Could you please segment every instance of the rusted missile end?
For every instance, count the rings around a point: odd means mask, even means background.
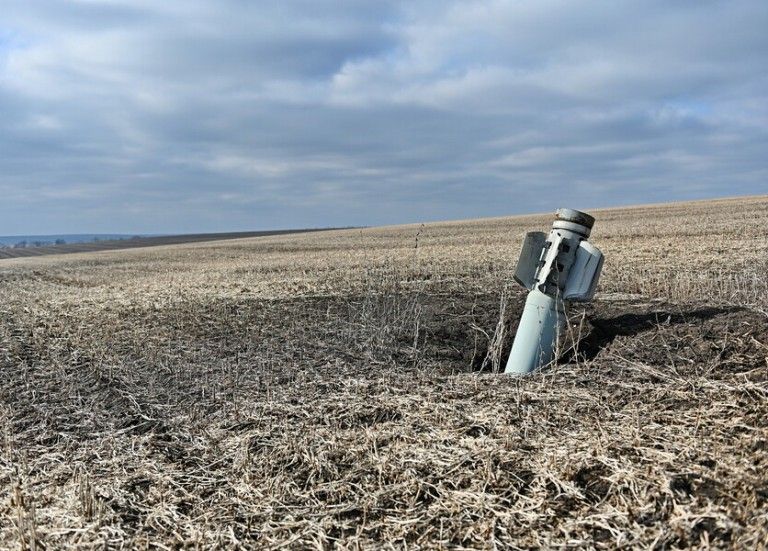
[[[582,235],[588,237],[595,222],[595,218],[583,212],[577,210],[565,208],[561,208],[556,211],[556,219],[553,225],[554,228],[571,230]]]
[[[577,210],[565,208],[561,208],[556,211],[557,219],[565,221],[579,224],[588,228],[588,229],[592,229],[595,221],[595,218],[586,213]]]

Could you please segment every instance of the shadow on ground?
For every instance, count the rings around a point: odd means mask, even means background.
[[[739,307],[707,307],[686,311],[658,310],[646,313],[626,313],[611,317],[599,317],[588,320],[591,328],[587,336],[578,341],[577,345],[567,352],[558,363],[570,363],[578,359],[584,361],[593,360],[619,336],[630,337],[636,336],[644,332],[661,328],[707,321],[728,314],[742,312],[746,309]]]

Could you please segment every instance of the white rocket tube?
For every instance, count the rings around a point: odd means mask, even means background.
[[[558,337],[565,331],[566,318],[563,308],[563,301],[545,294],[534,288],[528,295],[509,358],[505,370],[505,374],[525,375],[551,362],[554,358]]]
[[[531,290],[527,298],[505,371],[508,375],[524,375],[552,362],[555,358],[559,338],[567,328],[564,297],[570,300],[588,300],[592,298],[602,265],[602,253],[587,242],[594,220],[589,214],[569,209],[559,209],[549,236],[542,245],[543,235],[534,231],[526,237],[515,277],[516,281]],[[535,249],[540,247],[542,251],[537,255]]]

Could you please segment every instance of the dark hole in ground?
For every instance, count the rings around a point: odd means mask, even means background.
[[[494,356],[502,369],[509,354],[522,310],[525,298],[524,294],[508,296],[502,317],[501,315],[501,301],[498,293],[471,295],[453,295],[448,299],[443,296],[421,297],[424,317],[423,351],[425,359],[432,362],[438,362],[443,366],[450,366],[453,371],[489,372],[494,369]],[[503,339],[495,342],[494,338],[501,322],[504,332]]]
[[[596,504],[603,500],[609,493],[611,489],[611,482],[607,479],[611,474],[610,468],[602,464],[594,464],[580,468],[573,476],[573,481],[582,491],[588,502],[592,504]]]
[[[672,476],[669,483],[670,490],[679,497],[684,498],[696,496],[702,497],[713,500],[719,497],[720,493],[718,489],[718,484],[715,480],[696,473],[680,473]]]
[[[270,301],[242,299],[213,305],[183,304],[161,316],[146,314],[159,327],[173,327],[173,342],[185,344],[174,349],[173,362],[179,362],[205,347],[220,357],[247,363],[250,356],[263,358],[266,351],[282,362],[292,361],[300,365],[325,365],[331,352],[343,365],[360,366],[371,360],[401,368],[427,367],[450,373],[503,371],[510,352],[526,296],[523,290],[507,295],[503,317],[501,313],[501,289],[482,293],[434,292],[414,293],[398,291],[379,296],[325,297]],[[747,371],[765,363],[761,346],[766,340],[764,316],[739,308],[660,305],[646,302],[597,302],[584,305],[572,304],[569,309],[572,322],[584,321],[577,343],[565,342],[559,364],[594,360],[618,338],[634,341],[633,359],[652,363],[667,362],[666,351],[639,340],[667,340],[691,364],[718,357],[732,362],[726,367],[731,371]],[[758,344],[725,339],[736,326],[756,338]],[[287,375],[270,371],[268,375],[274,384],[291,384],[296,375],[294,370]],[[143,357],[137,342],[114,342],[113,348],[131,348],[138,359]],[[211,322],[211,312],[226,311],[217,324]],[[314,346],[299,347],[292,343],[314,342]],[[661,339],[657,327],[669,327]],[[501,326],[504,338],[495,338]]]

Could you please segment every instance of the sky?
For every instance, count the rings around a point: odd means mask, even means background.
[[[585,209],[617,205],[768,193],[768,3],[764,0],[665,0],[661,1],[469,0],[460,1],[246,0],[0,0],[0,235],[80,233],[173,233],[388,224],[552,211],[561,206]]]

